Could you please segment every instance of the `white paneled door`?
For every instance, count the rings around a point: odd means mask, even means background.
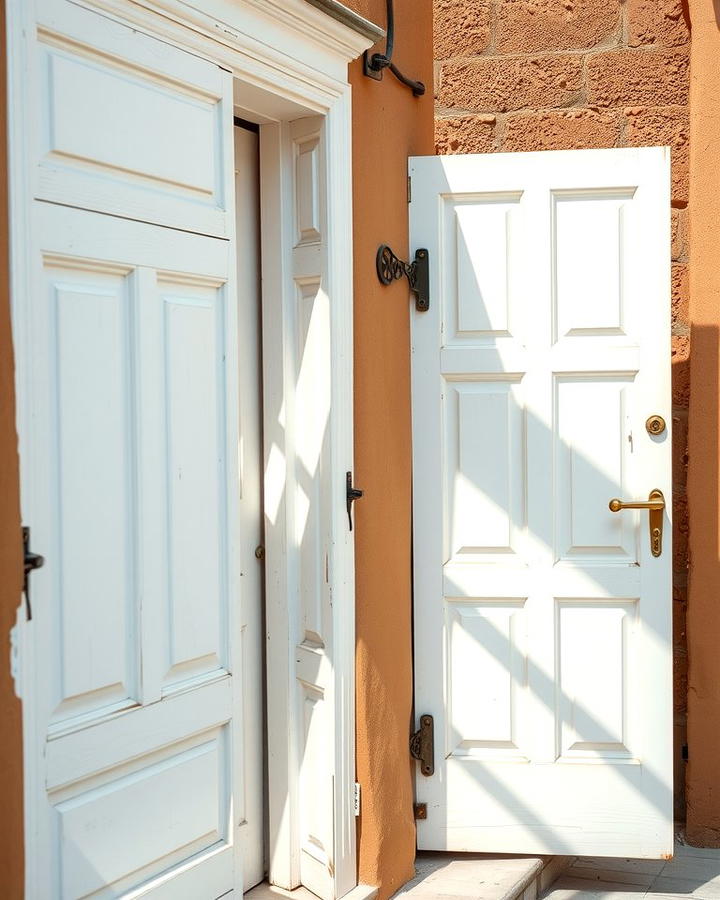
[[[658,857],[672,853],[671,504],[669,229],[669,150],[652,148],[412,159],[411,246],[430,250],[430,311],[413,313],[413,382],[416,713],[435,717],[435,774],[417,777],[417,800],[427,803],[427,819],[417,823],[420,849]],[[655,490],[668,502],[665,510],[609,509],[611,499],[647,502]],[[668,426],[657,434],[645,424],[651,416],[662,416]]]
[[[262,778],[262,747],[260,580],[254,549],[260,543],[258,361],[256,149],[246,148],[248,167],[238,182],[238,200],[251,206],[239,220],[251,229],[240,297],[237,290],[231,75],[212,64],[69,3],[58,30],[39,28],[33,43],[33,175],[28,290],[16,310],[24,516],[47,563],[32,583],[32,619],[22,627],[32,681],[22,686],[26,723],[28,897],[39,898],[115,897],[214,898],[243,888],[243,852],[248,860],[247,884],[262,879]],[[243,706],[254,737],[243,740]],[[260,780],[244,787],[245,771]],[[254,680],[243,688],[243,670]]]

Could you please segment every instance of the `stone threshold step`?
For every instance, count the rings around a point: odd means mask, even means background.
[[[393,896],[399,900],[480,900],[534,900],[547,890],[565,869],[571,860],[565,857],[531,857],[504,855],[418,852],[415,863],[416,877]]]

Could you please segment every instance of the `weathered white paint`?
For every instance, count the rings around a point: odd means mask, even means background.
[[[417,799],[428,803],[428,820],[418,822],[419,848],[434,849],[656,857],[672,852],[671,507],[666,510],[663,555],[651,557],[647,512],[609,512],[610,498],[643,499],[656,487],[671,501],[671,434],[649,437],[644,420],[659,413],[670,425],[669,152],[655,148],[412,159],[411,246],[430,249],[431,311],[413,314],[413,372],[416,712],[435,716],[435,776],[417,775]]]

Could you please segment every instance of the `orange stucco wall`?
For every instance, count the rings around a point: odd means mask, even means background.
[[[720,608],[720,538],[718,524],[720,497],[719,461],[720,457],[720,220],[720,0],[689,0],[692,29],[691,71],[690,227],[691,231],[690,264],[691,382],[688,495],[689,499],[691,550],[688,615],[689,672],[687,802],[687,834],[692,843],[720,847]]]
[[[355,406],[355,468],[357,485],[366,491],[363,500],[356,504],[357,710],[357,774],[363,791],[359,829],[359,880],[380,887],[380,898],[388,897],[412,876],[415,847],[412,770],[407,749],[412,716],[411,597],[411,459],[409,303],[406,283],[383,287],[375,274],[375,254],[379,243],[386,243],[406,259],[408,251],[407,156],[433,153],[432,44],[432,3],[395,0],[396,38],[394,60],[405,74],[426,83],[428,93],[419,99],[387,73],[381,83],[363,76],[361,60],[350,67],[353,90]],[[377,24],[385,25],[385,0],[360,0],[350,5]]]
[[[0,736],[0,795],[2,802],[0,813],[0,894],[8,900],[17,900],[23,896],[24,865],[22,795],[22,737],[20,704],[15,695],[8,663],[9,655],[8,634],[15,620],[22,582],[17,442],[15,426],[14,375],[8,284],[8,231],[6,217],[2,211],[7,209],[7,161],[5,140],[0,140]],[[6,73],[4,63],[0,67],[0,136],[6,133]],[[0,4],[0,47],[5,47],[4,4]],[[0,61],[6,59],[3,51]]]

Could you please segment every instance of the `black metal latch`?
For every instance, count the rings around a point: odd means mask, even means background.
[[[352,510],[352,503],[357,500],[363,497],[363,490],[353,487],[353,481],[352,472],[348,471],[346,474],[346,506],[350,531],[353,531]]]
[[[30,527],[22,526],[22,535],[24,559],[24,572],[23,593],[25,597],[27,616],[28,621],[32,619],[32,612],[30,598],[29,575],[31,571],[41,568],[44,564],[45,560],[43,556],[32,552],[30,549]]]
[[[408,278],[410,290],[415,294],[417,311],[424,312],[429,311],[429,255],[427,249],[421,248],[416,251],[414,261],[410,263],[405,262],[397,257],[390,247],[383,244],[378,249],[376,257],[376,267],[378,278],[384,285],[388,285],[404,276]]]
[[[409,748],[411,756],[421,762],[420,769],[422,774],[427,777],[434,775],[434,723],[433,716],[425,714],[420,717],[420,729],[410,736]]]

